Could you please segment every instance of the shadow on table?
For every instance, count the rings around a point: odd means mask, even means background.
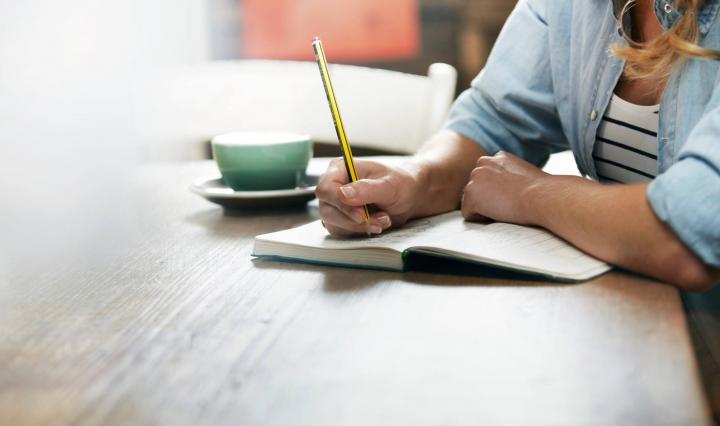
[[[323,290],[330,293],[355,292],[370,288],[378,284],[389,280],[396,279],[400,276],[397,272],[392,272],[376,270],[351,268],[329,265],[304,262],[285,259],[279,259],[266,257],[252,259],[253,266],[263,270],[309,272],[321,272],[323,275]]]
[[[351,268],[347,267],[268,258],[253,259],[253,265],[260,269],[288,271],[305,271],[322,272],[324,276],[323,290],[332,293],[361,291],[381,283],[391,281],[401,281],[412,284],[423,285],[464,286],[510,286],[514,287],[567,286],[569,283],[560,283],[541,276],[511,271],[499,268],[475,264],[456,260],[439,258],[420,254],[412,254],[405,260],[409,271],[401,272]]]
[[[561,283],[552,279],[534,274],[520,272],[487,265],[477,264],[455,259],[443,258],[416,253],[411,253],[406,259],[406,265],[409,272],[404,273],[403,276],[412,275],[412,281],[419,284],[436,285],[471,285],[494,286],[565,286],[569,283]],[[446,280],[449,275],[455,277],[451,283]]]

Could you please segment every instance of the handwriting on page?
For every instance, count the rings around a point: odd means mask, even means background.
[[[419,236],[425,235],[433,231],[433,223],[429,220],[417,220],[406,225],[405,227],[388,231],[385,233],[375,236],[353,238],[354,241],[372,244],[383,244],[404,243]],[[328,236],[327,239],[342,240],[347,240],[346,238],[340,237]]]
[[[412,221],[402,228],[389,231],[378,236],[353,238],[334,237],[326,234],[322,243],[323,247],[334,248],[385,247],[402,251],[407,248],[424,246],[442,248],[459,252],[481,255],[491,255],[498,252],[535,254],[570,260],[587,257],[584,253],[549,232],[542,229],[505,223],[476,223],[464,221],[460,212],[455,211],[441,215]]]
[[[400,250],[446,237],[450,233],[464,232],[462,229],[456,229],[458,224],[462,222],[461,217],[456,212],[446,214],[427,218],[418,219],[407,223],[404,227],[387,231],[381,235],[369,237],[360,237],[349,240],[343,237],[335,237],[329,235],[325,237],[326,242],[341,242],[344,244],[349,244],[351,240],[353,246],[370,246],[375,247],[379,246],[396,248]]]
[[[334,250],[363,249],[383,250],[399,252],[409,249],[432,254],[438,254],[507,267],[566,277],[590,276],[588,272],[608,270],[606,264],[587,255],[551,233],[542,229],[505,223],[475,223],[465,221],[459,211],[413,221],[402,228],[389,231],[374,237],[346,238],[330,236],[319,221],[288,230],[262,236],[266,240],[299,246]]]

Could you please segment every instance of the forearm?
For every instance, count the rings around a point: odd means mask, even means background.
[[[470,139],[454,132],[445,130],[438,133],[426,142],[404,167],[416,177],[419,190],[413,210],[412,217],[422,217],[442,213],[459,208],[463,190],[468,181],[468,177],[479,157],[486,155],[484,150],[476,143]]]
[[[719,278],[718,271],[703,264],[652,211],[646,199],[647,185],[601,185],[578,177],[548,176],[542,178],[527,191],[524,207],[530,218],[530,222],[548,229],[585,251],[610,263],[674,283],[688,290],[701,290],[713,285]]]

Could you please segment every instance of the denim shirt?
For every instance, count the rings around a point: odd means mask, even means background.
[[[470,88],[461,94],[452,107],[445,127],[476,141],[491,155],[500,150],[511,152],[537,165],[544,164],[550,153],[571,148],[581,173],[597,180],[592,153],[598,127],[623,71],[625,62],[609,53],[610,45],[626,43],[621,35],[617,15],[624,2],[617,0],[520,0],[504,27],[483,71],[474,79]],[[672,72],[661,100],[657,141],[659,174],[648,187],[647,198],[657,217],[670,226],[679,238],[707,264],[720,268],[720,61],[692,59]],[[702,46],[720,50],[720,22],[717,18],[720,0],[707,0],[698,17]],[[668,29],[682,17],[683,11],[675,9],[673,0],[655,0],[655,12],[664,29]]]

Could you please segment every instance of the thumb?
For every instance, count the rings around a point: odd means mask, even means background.
[[[385,179],[362,179],[355,182],[344,185],[339,188],[339,199],[345,204],[353,206],[360,206],[365,204],[392,205],[397,201],[397,188]]]

